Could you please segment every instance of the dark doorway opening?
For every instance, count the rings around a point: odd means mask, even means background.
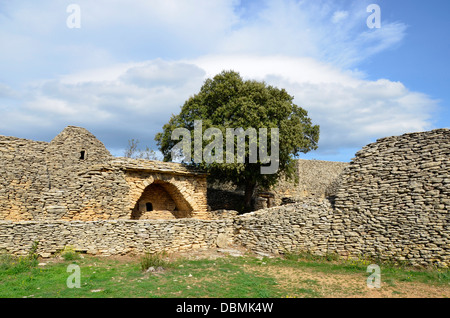
[[[192,208],[184,198],[176,187],[170,183],[157,180],[145,188],[131,212],[131,219],[158,219],[181,218],[191,217]]]

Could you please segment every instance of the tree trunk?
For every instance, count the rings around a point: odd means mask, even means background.
[[[252,200],[253,196],[256,186],[256,182],[254,181],[250,181],[245,184],[244,204],[244,211],[242,212],[249,212],[253,210],[252,204]]]

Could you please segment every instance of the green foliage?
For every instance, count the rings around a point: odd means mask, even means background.
[[[18,265],[18,258],[10,254],[3,252],[0,255],[0,270],[3,271],[8,271],[13,268],[17,263]]]
[[[39,256],[39,253],[38,255],[37,250],[39,243],[38,241],[34,241],[28,253],[27,257],[30,261],[37,260]]]
[[[0,253],[0,270],[13,275],[16,274],[30,271],[32,269],[37,266],[38,262],[38,258],[39,256],[37,252],[38,244],[36,240],[32,245],[27,255],[25,256],[17,256],[4,252]]]
[[[168,253],[164,252],[160,252],[154,253],[147,252],[144,256],[141,257],[140,262],[140,266],[143,271],[144,271],[150,268],[150,267],[154,267],[155,269],[159,267],[165,268],[169,267],[169,262],[166,258]]]
[[[68,261],[80,259],[80,255],[75,251],[74,247],[67,245],[69,246],[65,246],[63,250],[60,252],[60,256],[65,260]]]
[[[177,128],[185,128],[191,131],[191,160],[188,164],[206,170],[212,179],[231,181],[237,185],[244,185],[247,191],[253,191],[256,186],[267,189],[275,184],[282,175],[292,179],[295,171],[295,165],[294,158],[300,154],[317,148],[319,136],[319,125],[313,125],[306,111],[293,103],[293,97],[284,90],[253,80],[243,80],[239,73],[232,71],[224,71],[211,79],[207,79],[198,93],[188,99],[182,107],[180,113],[171,117],[168,123],[163,126],[163,131],[157,134],[155,138],[166,162],[171,160],[171,150],[180,141],[171,139],[172,131]],[[219,128],[225,138],[227,128],[242,128],[246,130],[253,127],[257,131],[261,128],[267,128],[268,135],[267,142],[271,140],[270,128],[279,128],[279,170],[273,174],[260,174],[261,166],[267,165],[259,161],[255,163],[249,163],[249,148],[247,143],[245,154],[245,163],[226,163],[225,153],[222,163],[215,162],[211,163],[194,163],[194,120],[202,120],[202,134],[207,128]],[[210,140],[204,140],[202,149],[209,144]],[[235,150],[237,147],[235,138]],[[258,143],[258,149],[262,146]]]

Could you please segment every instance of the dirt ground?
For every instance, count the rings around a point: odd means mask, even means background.
[[[388,283],[383,281],[383,276],[381,276],[381,281],[380,288],[369,288],[366,281],[369,273],[356,273],[346,274],[324,273],[308,268],[285,268],[278,266],[264,266],[263,268],[255,266],[245,265],[247,270],[259,272],[274,277],[281,288],[285,287],[291,289],[293,287],[310,293],[307,297],[313,297],[317,296],[329,298],[440,298],[450,298],[450,286],[435,286],[428,284],[413,282],[407,282],[397,281]],[[227,255],[232,255],[236,256],[245,255],[245,250],[232,247],[229,249],[216,249],[192,251],[188,253],[180,253],[173,256],[176,257],[187,257],[191,259],[195,259],[206,258],[213,259]],[[305,297],[303,293],[302,295],[288,295],[294,297]],[[262,257],[263,255],[256,255],[253,256]]]
[[[314,297],[315,293],[327,298],[351,298],[355,297],[360,298],[444,298],[450,297],[450,286],[435,286],[414,282],[396,282],[393,286],[381,280],[380,288],[368,288],[366,282],[367,276],[360,274],[340,274],[322,273],[306,268],[288,268],[272,267],[268,266],[263,269],[264,273],[276,278],[277,282],[281,286],[285,285],[291,287],[302,289],[310,290],[312,294],[310,297]]]
[[[387,282],[383,281],[382,274],[380,288],[368,288],[366,281],[369,273],[351,273],[347,274],[329,273],[324,273],[308,268],[298,268],[275,266],[258,266],[246,264],[245,269],[274,277],[281,288],[286,288],[286,290],[300,290],[305,292],[295,295],[287,295],[287,297],[314,297],[337,298],[450,298],[450,286],[437,286],[415,282],[401,282],[403,281]],[[189,259],[216,259],[227,255],[238,256],[249,255],[245,250],[233,247],[231,248],[200,250],[195,250],[183,253],[176,253],[168,255],[172,260],[181,257]],[[136,257],[124,256],[111,256],[107,258],[114,258],[125,262],[133,260],[136,261]],[[257,257],[269,256],[271,255],[253,254]]]

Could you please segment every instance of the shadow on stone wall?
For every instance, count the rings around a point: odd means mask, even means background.
[[[297,166],[298,182],[296,183],[292,180],[281,177],[277,185],[270,189],[256,189],[252,202],[253,207],[253,211],[271,207],[278,206],[300,202],[305,198],[329,199],[331,203],[334,203],[336,193],[340,186],[341,182],[341,176],[350,163],[315,160],[311,160],[297,159]],[[231,183],[212,182],[208,181],[207,201],[211,211],[224,209],[231,210],[242,211],[244,196],[244,190],[235,186]]]
[[[243,206],[244,194],[240,191],[225,190],[212,188],[207,188],[207,195],[208,205],[211,211],[222,210],[228,210],[241,211]]]

